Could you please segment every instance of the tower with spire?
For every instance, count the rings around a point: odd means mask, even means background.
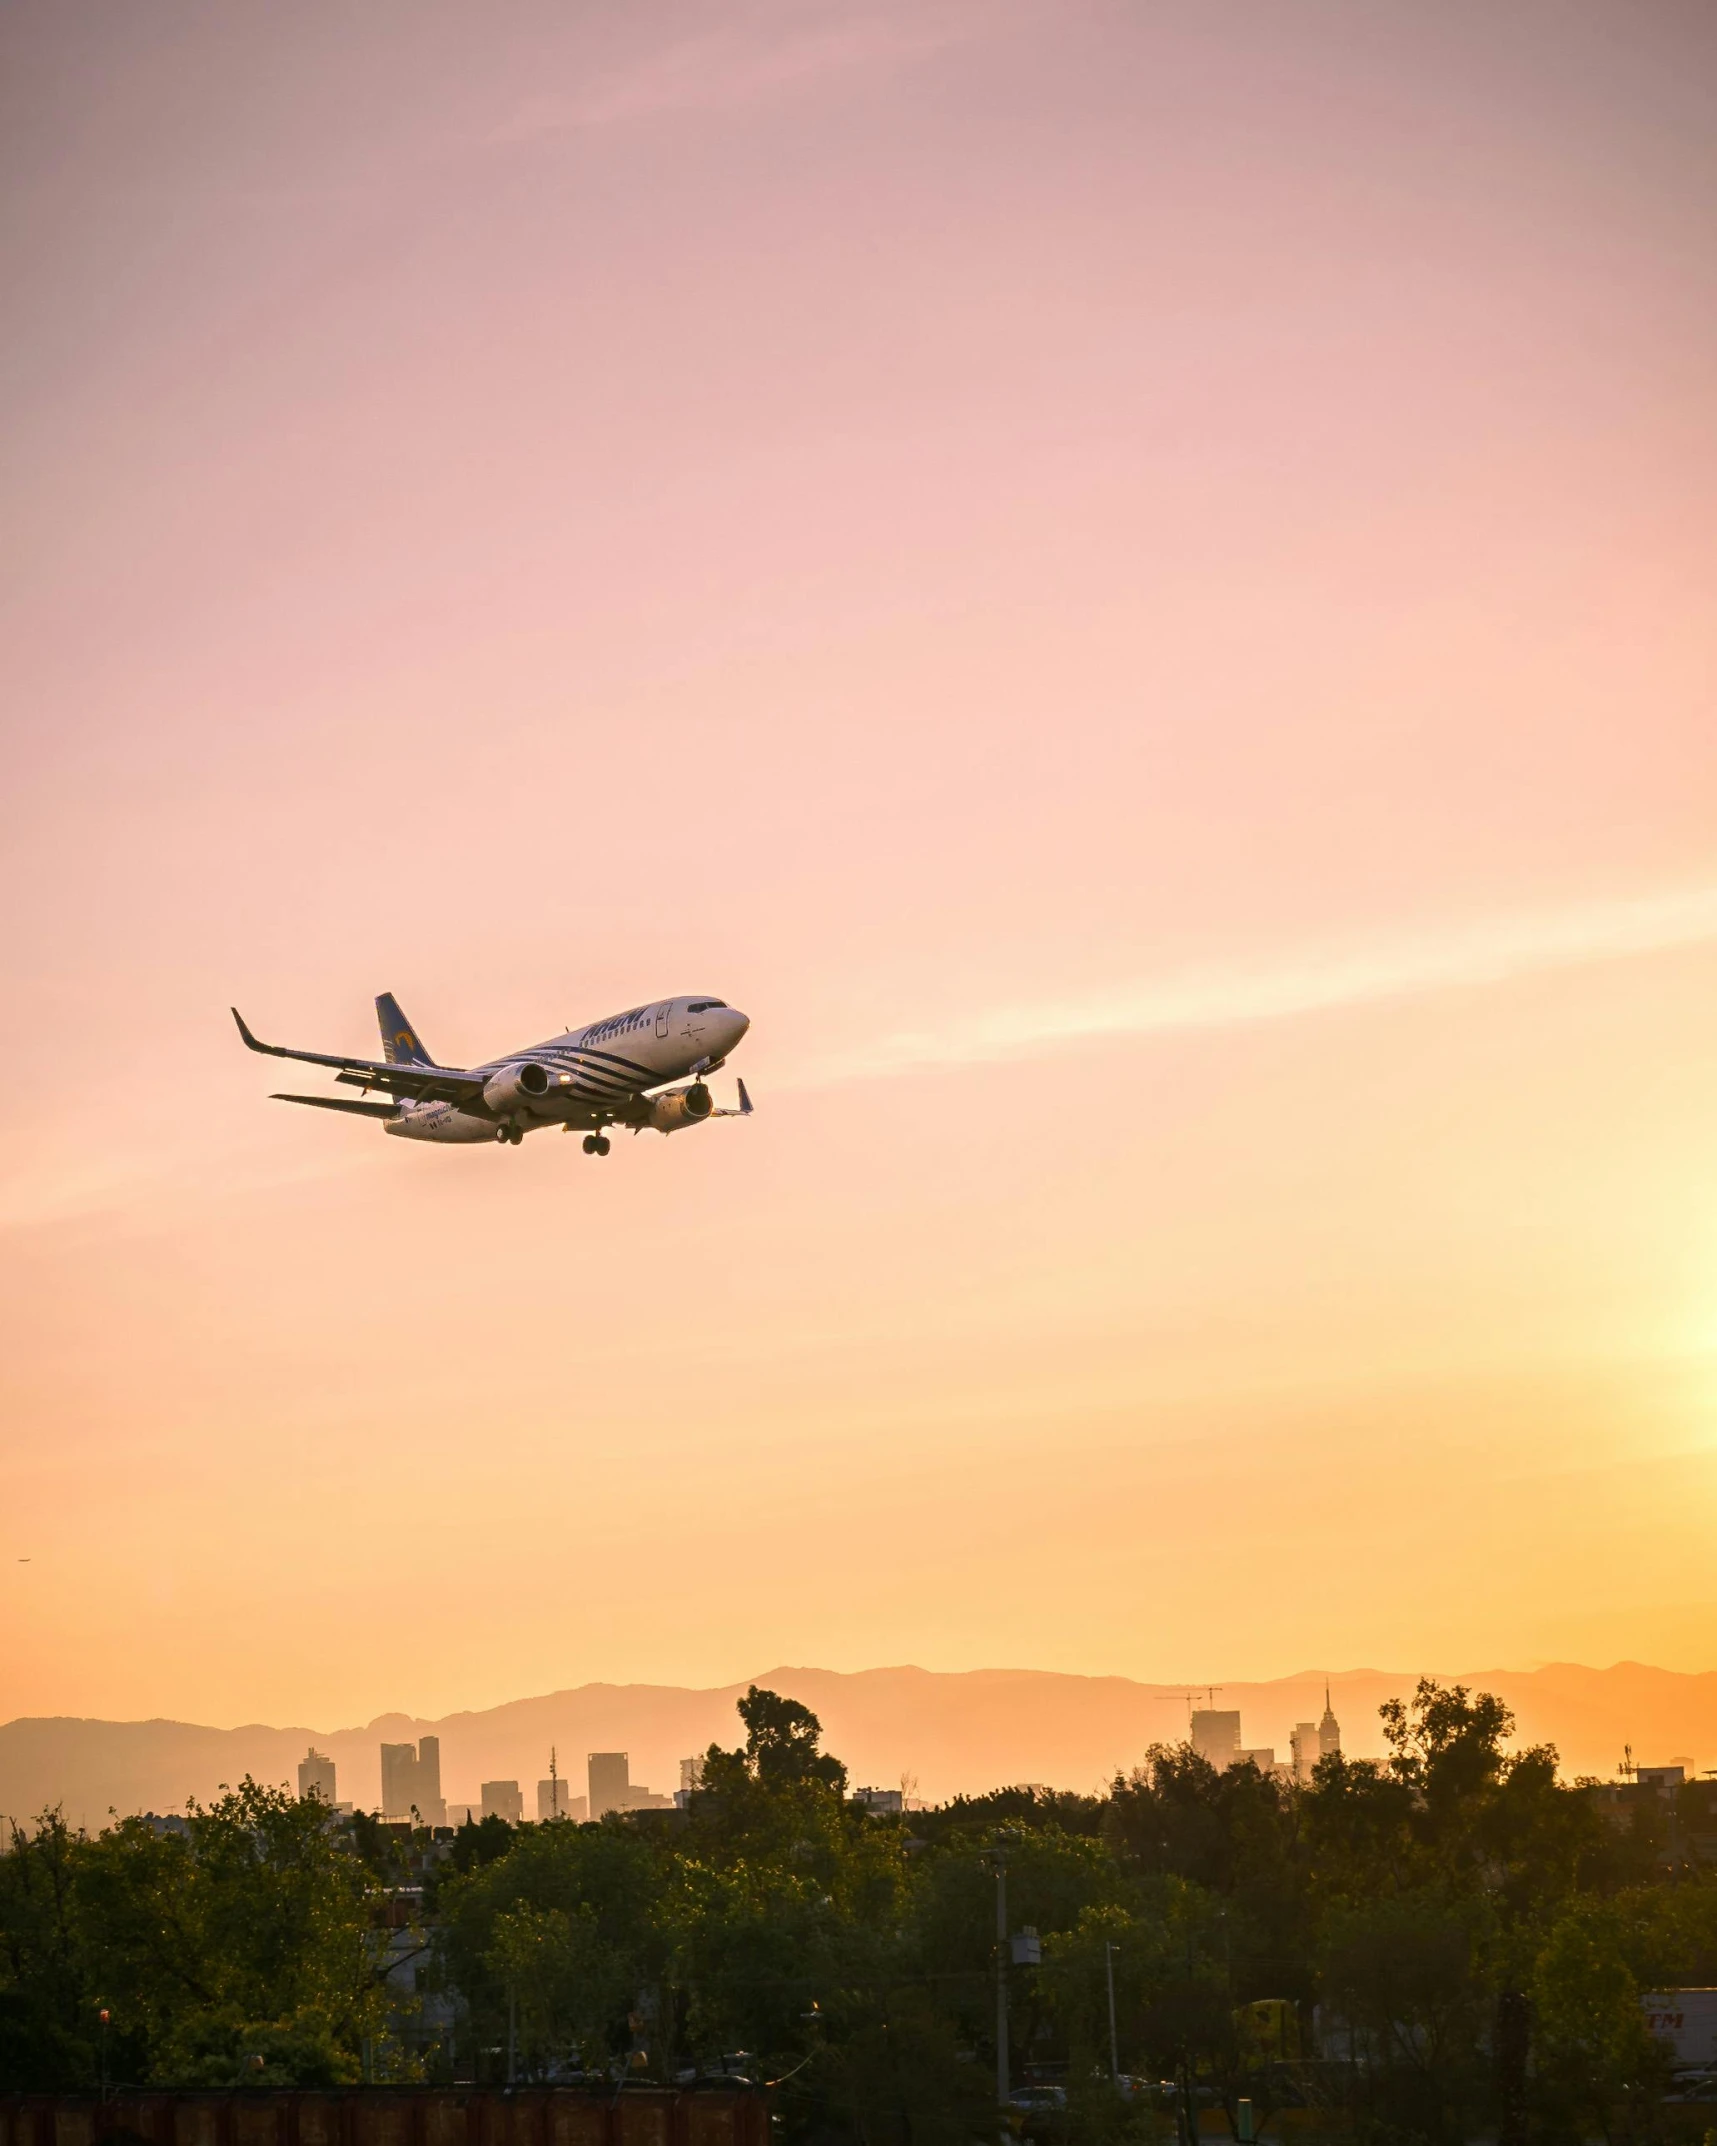
[[[1318,1728],[1318,1745],[1320,1758],[1341,1754],[1340,1727],[1331,1707],[1329,1682],[1326,1678],[1325,1706]]]

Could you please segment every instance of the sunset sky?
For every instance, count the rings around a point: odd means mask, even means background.
[[[0,996],[0,1711],[342,1723],[394,1707],[427,1715],[594,1679],[721,1683],[774,1664],[1045,1667],[1169,1679],[1585,1660],[1717,1668],[1717,12],[1704,0],[945,1],[142,6],[39,0],[0,17],[5,971]],[[445,1152],[265,1100],[279,1069],[242,1051],[227,1006],[279,1041],[365,1053],[383,989],[459,1064],[669,992],[708,990],[747,1010],[753,1118],[585,1158],[572,1138]]]

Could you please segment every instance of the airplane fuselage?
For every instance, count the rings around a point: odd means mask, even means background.
[[[747,1031],[747,1018],[717,1000],[696,995],[643,1005],[471,1069],[486,1076],[492,1094],[514,1076],[515,1098],[505,1116],[520,1132],[553,1125],[587,1129],[625,1121],[648,1090],[715,1069]],[[496,1140],[498,1112],[479,1114],[453,1101],[403,1101],[384,1129],[396,1137],[458,1144]],[[542,1093],[532,1093],[534,1068],[548,1076]]]

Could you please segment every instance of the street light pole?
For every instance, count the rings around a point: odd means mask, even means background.
[[[1118,2045],[1113,1957],[1113,1942],[1105,1941],[1105,1955],[1112,2080],[1118,2085],[1119,2078]]]
[[[998,1839],[994,1852],[996,1876],[996,2082],[1001,2146],[1009,2146],[1010,2136],[1007,2115],[1010,2088],[1009,2063],[1007,1973],[1009,1946],[1006,1899],[1006,1868],[1005,1849]]]

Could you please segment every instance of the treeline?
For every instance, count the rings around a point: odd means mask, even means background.
[[[1717,1882],[1686,1856],[1683,1814],[1656,1798],[1559,1784],[1552,1750],[1507,1751],[1512,1720],[1496,1698],[1425,1682],[1410,1704],[1385,1707],[1386,1760],[1325,1759],[1305,1789],[1165,1746],[1103,1798],[1011,1790],[885,1819],[854,1805],[807,1709],[763,1690],[743,1700],[744,1747],[710,1752],[688,1811],[513,1828],[490,1819],[438,1842],[245,1783],[166,1834],[135,1818],[88,1837],[51,1814],[13,1833],[0,1865],[0,2088],[65,2089],[99,2084],[322,2085],[374,2080],[668,2078],[733,2063],[778,2085],[779,2110],[795,2136],[912,2146],[993,2136],[997,1868],[1004,1863],[1009,1929],[1039,1932],[1042,1962],[1008,1973],[1012,2072],[1063,2081],[1071,2139],[1160,2137],[1212,2106],[1325,2109],[1341,2136],[1393,2141],[1656,2136],[1665,2060],[1642,2023],[1642,1992],[1717,1983]],[[1108,2081],[1111,2062],[1163,2088],[1125,2100]]]

